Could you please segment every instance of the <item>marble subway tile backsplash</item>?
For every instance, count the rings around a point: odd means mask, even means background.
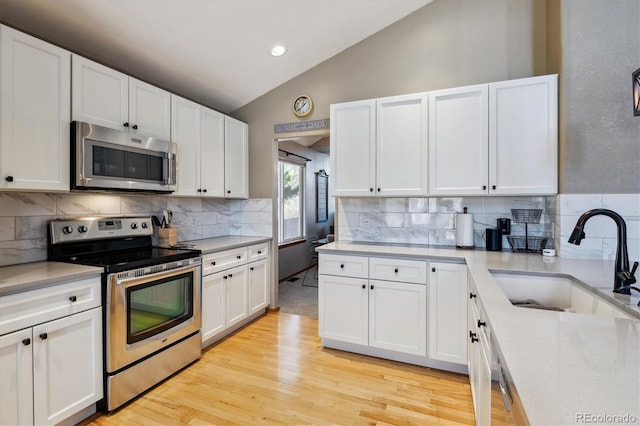
[[[76,193],[55,194],[33,193],[0,193],[0,266],[46,260],[47,236],[47,224],[50,219],[82,216],[153,215],[161,217],[163,210],[168,209],[173,212],[172,226],[178,228],[178,239],[182,241],[232,235],[272,236],[271,199],[232,200],[220,199],[179,198],[158,195],[99,194],[95,193],[80,194]]]
[[[496,219],[504,217],[511,218],[511,209],[543,209],[541,224],[528,224],[528,233],[532,236],[543,236],[549,238],[549,242],[553,243],[552,233],[555,214],[550,216],[545,212],[554,205],[553,197],[439,197],[437,198],[342,198],[338,200],[338,236],[339,240],[361,242],[424,244],[448,246],[455,246],[455,214],[463,211],[464,206],[474,217],[474,247],[485,247],[484,235],[486,228],[496,228]],[[524,224],[512,223],[512,235],[524,235]],[[503,248],[508,249],[509,245],[505,236],[503,236]]]
[[[557,196],[555,244],[561,257],[576,258],[589,258],[611,260],[615,260],[617,244],[617,227],[613,220],[605,216],[595,216],[590,219],[584,228],[586,237],[579,246],[567,243],[567,240],[581,214],[591,209],[602,208],[613,210],[619,214],[625,219],[627,230],[627,243],[630,262],[640,259],[640,194],[561,194]]]

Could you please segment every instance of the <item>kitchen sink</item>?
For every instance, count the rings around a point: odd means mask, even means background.
[[[498,285],[512,304],[519,307],[552,310],[567,312],[619,318],[640,319],[640,313],[635,315],[622,309],[603,297],[596,294],[586,285],[570,277],[547,274],[515,273],[507,271],[489,271]]]

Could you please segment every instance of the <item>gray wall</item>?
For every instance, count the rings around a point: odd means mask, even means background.
[[[250,197],[271,198],[273,191],[273,167],[267,160],[275,149],[273,124],[299,121],[291,112],[291,103],[298,94],[310,95],[314,102],[314,111],[307,119],[311,120],[328,118],[331,103],[387,96],[531,76],[545,73],[545,3],[537,0],[487,0],[479,1],[457,0],[436,0],[423,8],[270,92],[233,113],[238,118],[249,123],[250,155]]]
[[[560,101],[560,193],[640,193],[640,117],[634,117],[632,110],[631,72],[640,67],[640,0],[548,0],[549,45],[548,49],[550,69],[559,73]]]

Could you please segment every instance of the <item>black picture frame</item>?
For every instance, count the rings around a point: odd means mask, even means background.
[[[632,73],[632,86],[633,102],[633,106],[634,116],[640,116],[640,67]]]
[[[316,173],[316,219],[317,223],[328,222],[328,180],[329,176],[324,169],[322,169]]]

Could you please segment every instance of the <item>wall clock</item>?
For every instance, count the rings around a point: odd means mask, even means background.
[[[293,111],[296,116],[301,117],[306,117],[312,112],[313,108],[313,103],[310,97],[305,95],[301,95],[296,98],[293,103]]]

